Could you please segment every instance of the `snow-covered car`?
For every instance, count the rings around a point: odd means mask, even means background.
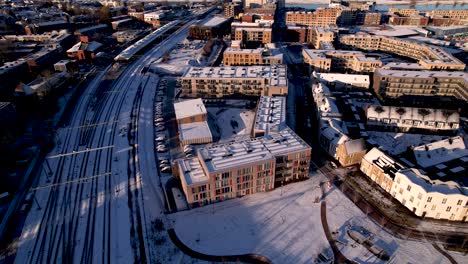
[[[155,121],[158,122],[164,122],[164,118],[156,118]]]
[[[166,166],[162,168],[161,167],[161,172],[166,173],[170,173],[171,171],[171,167],[167,166]]]
[[[193,155],[192,153],[186,153],[185,156],[186,158],[190,158],[194,156]]]
[[[154,140],[157,142],[161,142],[165,140],[165,137],[158,137]]]
[[[165,128],[160,126],[157,126],[156,129],[157,132],[161,132],[165,130]]]

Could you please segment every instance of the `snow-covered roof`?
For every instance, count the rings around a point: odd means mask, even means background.
[[[197,122],[180,124],[179,126],[180,136],[181,141],[190,140],[200,139],[205,138],[212,138],[212,135],[208,124],[205,120],[201,122]]]
[[[451,71],[453,72],[445,71],[414,71],[396,70],[392,70],[376,69],[375,74],[386,76],[401,78],[463,78],[468,83],[468,73],[461,71]]]
[[[361,84],[367,86],[365,87],[369,87],[370,83],[369,76],[367,75],[350,74],[328,73],[318,73],[317,76],[320,81],[324,81],[330,83],[336,82],[348,84]]]
[[[185,100],[180,102],[174,103],[175,115],[178,120],[189,117],[207,113],[207,111],[205,107],[201,98],[196,98],[198,99]]]
[[[286,97],[281,97],[261,96],[259,100],[258,106],[255,119],[254,129],[262,131],[266,130],[269,125],[269,132],[276,132],[280,130],[285,126],[286,114]]]
[[[236,78],[243,79],[257,79],[262,78],[268,80],[268,84],[271,86],[286,86],[287,82],[286,67],[283,65],[266,65],[264,66],[240,66],[218,67],[191,67],[183,76],[183,78],[214,79],[220,79],[227,78],[232,79]]]
[[[179,169],[183,176],[181,180],[186,182],[186,185],[189,186],[193,184],[200,184],[209,181],[209,177],[205,173],[197,157],[194,158],[186,159],[179,160],[178,163]]]
[[[199,149],[198,154],[203,161],[208,171],[211,172],[226,170],[239,167],[248,164],[271,160],[274,160],[276,155],[283,155],[287,153],[291,153],[308,150],[311,148],[306,143],[289,128],[285,128],[285,129],[277,133],[257,138],[241,141],[234,142],[227,144],[219,144]]]
[[[348,155],[355,153],[361,152],[366,150],[365,143],[364,139],[360,138],[361,139],[355,139],[346,141],[344,146]]]
[[[413,153],[417,163],[422,167],[425,168],[437,165],[446,162],[468,156],[468,150],[465,145],[463,138],[461,136],[457,136],[451,138],[427,144],[415,147],[413,147]]]
[[[202,25],[202,26],[207,27],[215,27],[227,21],[229,19],[221,16],[215,16],[203,24]]]
[[[459,123],[459,113],[453,110],[435,109],[424,108],[402,107],[390,106],[370,105],[366,111],[367,118],[370,119],[378,120],[386,118],[387,119],[415,120],[420,121],[434,122],[455,123]]]
[[[404,167],[378,148],[372,148],[363,158],[363,159],[384,171],[386,175],[387,175],[392,178],[394,178],[396,172]]]
[[[404,177],[424,189],[427,193],[434,192],[445,194],[458,194],[467,195],[468,191],[466,187],[461,186],[457,183],[452,181],[448,181],[446,182],[438,180],[432,180],[427,176],[422,173],[422,171],[415,169],[412,168],[408,169],[404,169],[397,172],[396,177]]]

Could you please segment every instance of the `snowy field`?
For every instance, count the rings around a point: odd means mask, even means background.
[[[255,111],[242,108],[227,108],[211,107],[207,107],[207,111],[214,119],[219,130],[220,137],[219,142],[223,142],[232,141],[236,139],[244,138],[248,138],[252,129],[253,124],[255,116]]]
[[[371,131],[367,131],[370,140],[392,155],[398,155],[406,151],[408,147],[412,146],[416,146],[429,143],[447,138],[446,136],[428,135],[415,134],[403,133],[383,132]]]
[[[314,203],[315,198],[320,197],[319,176],[304,182],[288,185],[270,192],[256,194],[170,215],[176,232],[180,239],[191,248],[202,253],[217,255],[255,253],[260,254],[268,258],[274,263],[313,263],[318,254],[329,248],[320,220],[320,203]]]
[[[342,253],[348,258],[359,263],[450,263],[447,259],[433,248],[432,243],[403,240],[394,237],[382,229],[376,224],[372,222],[369,218],[337,189],[333,189],[327,196],[327,217],[331,232],[337,232],[335,238],[340,242],[336,244]],[[359,226],[363,227],[375,235],[372,242],[387,251],[391,258],[388,262],[378,259],[365,248],[359,244],[355,243],[353,239],[349,237],[346,231],[351,226],[355,227]]]

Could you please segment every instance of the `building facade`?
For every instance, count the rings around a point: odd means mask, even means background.
[[[378,68],[382,67],[382,62],[376,58],[370,57],[366,57],[364,53],[359,51],[333,50],[319,50],[303,49],[302,53],[304,62],[305,64],[309,65],[309,69],[310,73],[315,72],[348,71],[362,73],[374,72]]]
[[[228,144],[219,144],[199,149],[195,158],[178,160],[176,163],[177,169],[188,204],[192,207],[196,207],[259,192],[265,192],[289,182],[308,178],[310,162],[311,148],[290,129],[286,128],[280,132],[267,137],[256,138],[244,141],[233,142]]]
[[[233,66],[248,65],[246,66],[255,65],[268,65],[275,64],[275,65],[283,63],[283,55],[276,50],[275,51],[267,49],[257,48],[259,49],[247,49],[227,48],[223,54],[223,64],[227,66]]]
[[[273,42],[272,41],[272,29],[270,28],[237,28],[235,29],[234,40],[236,40],[241,41],[245,43],[246,42],[259,42],[264,44]]]
[[[404,168],[402,165],[397,162],[392,158],[377,148],[372,148],[368,153],[363,156],[360,166],[360,170],[373,181],[379,185],[383,189],[387,192],[391,191],[395,177],[396,172]]]
[[[456,58],[440,47],[425,44],[392,37],[365,35],[366,34],[359,34],[355,35],[346,35],[340,38],[340,43],[347,46],[369,51],[379,51],[392,53],[401,56],[412,58],[419,61],[419,64],[428,70],[464,70],[466,66],[463,62]]]
[[[191,67],[182,77],[182,96],[191,97],[220,97],[232,95],[256,96],[267,95],[265,96],[282,95],[286,95],[288,91],[288,82],[287,78],[286,67],[282,65],[272,65],[270,66],[243,66],[227,67]]]
[[[424,130],[435,131],[453,131],[458,129],[460,125],[459,115],[457,111],[452,110],[421,108],[372,105],[366,108],[367,126],[373,128],[381,128],[394,131],[395,130],[406,132],[416,129],[416,131]]]
[[[447,220],[452,221],[460,221],[467,222],[468,214],[467,208],[468,204],[467,188],[454,182],[443,182],[439,180],[432,180],[427,176],[421,173],[421,171],[414,169],[405,169],[397,172],[395,178],[391,191],[391,195],[416,215],[425,218],[430,218]]]
[[[335,26],[337,23],[337,19],[340,15],[340,9],[336,8],[317,8],[314,12],[294,11],[290,11],[286,12],[286,24],[295,24],[300,25],[322,27],[326,27]]]
[[[373,87],[376,93],[377,93],[384,97],[393,98],[397,98],[405,95],[418,96],[452,96],[461,100],[468,101],[468,74],[464,72],[427,71],[422,71],[418,72],[414,71],[385,70],[381,69],[377,69],[374,74],[374,80]]]

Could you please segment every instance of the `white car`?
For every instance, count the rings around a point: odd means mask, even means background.
[[[171,171],[171,167],[167,166],[166,166],[162,168],[161,171],[161,172],[165,173],[169,173]]]
[[[158,122],[164,122],[164,118],[156,118],[155,121]]]
[[[166,149],[164,148],[157,148],[157,152],[164,153],[162,152],[166,152]]]
[[[165,140],[165,138],[163,137],[158,137],[154,140],[157,142],[161,142]]]

